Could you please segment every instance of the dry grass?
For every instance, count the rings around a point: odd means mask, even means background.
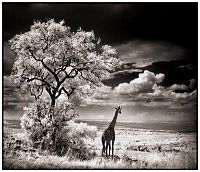
[[[115,155],[118,155],[114,159],[97,156],[93,159],[84,161],[78,160],[69,160],[66,156],[62,157],[46,155],[40,155],[37,153],[27,153],[21,151],[17,152],[16,151],[14,157],[9,154],[5,154],[4,159],[4,169],[72,169],[197,169],[196,133],[181,133],[152,131],[134,130],[133,129],[127,130],[117,130],[115,146]],[[88,144],[92,149],[96,151],[99,156],[101,153],[101,143],[100,139],[101,133],[99,130],[98,137],[94,140],[94,144]],[[157,149],[160,145],[161,149]]]
[[[137,154],[135,158],[133,159],[125,154],[119,159],[116,158],[112,159],[110,158],[96,157],[91,160],[84,161],[78,160],[68,160],[67,157],[49,156],[38,156],[34,158],[32,155],[23,155],[17,159],[10,159],[4,158],[4,168],[11,169],[126,169],[124,168],[133,169],[196,169],[196,160],[194,159],[195,155],[183,153],[173,153],[175,152],[167,153],[158,153],[154,152],[146,154]]]

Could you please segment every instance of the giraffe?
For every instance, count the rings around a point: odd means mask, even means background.
[[[107,151],[108,149],[109,146],[109,155],[110,157],[111,143],[112,140],[112,157],[113,159],[114,147],[115,135],[115,131],[114,129],[118,115],[119,114],[121,114],[121,111],[122,107],[118,106],[119,107],[115,108],[116,110],[115,114],[107,129],[103,132],[102,136],[101,140],[102,138],[102,146],[103,144],[102,152],[102,156],[103,156],[105,152],[106,154],[106,158],[108,155]]]

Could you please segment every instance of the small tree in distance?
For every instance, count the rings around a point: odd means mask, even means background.
[[[93,31],[87,32],[83,31],[80,27],[76,32],[72,32],[70,28],[64,25],[64,21],[57,23],[52,19],[45,22],[36,21],[30,28],[30,31],[16,35],[9,41],[11,48],[16,54],[12,75],[16,84],[18,84],[25,90],[35,97],[36,102],[45,90],[48,94],[51,102],[50,114],[53,115],[56,100],[60,97],[61,94],[66,94],[69,99],[73,99],[73,94],[80,97],[86,94],[97,86],[101,86],[101,80],[107,77],[111,71],[115,69],[119,64],[119,60],[117,57],[117,51],[108,45],[101,45],[100,38],[96,38]]]

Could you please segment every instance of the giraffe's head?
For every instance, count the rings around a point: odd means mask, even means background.
[[[117,113],[120,114],[121,114],[121,111],[122,107],[121,106],[117,106],[119,107],[115,108]]]

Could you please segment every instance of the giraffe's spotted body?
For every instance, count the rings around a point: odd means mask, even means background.
[[[112,143],[112,156],[113,158],[114,148],[115,135],[115,131],[114,129],[118,115],[119,114],[121,113],[121,109],[123,109],[120,106],[116,108],[116,111],[112,121],[111,122],[106,130],[103,132],[102,137],[102,146],[103,144],[102,152],[102,156],[103,156],[105,152],[107,157],[108,155],[108,147],[109,149],[109,154],[110,156],[111,145]]]

